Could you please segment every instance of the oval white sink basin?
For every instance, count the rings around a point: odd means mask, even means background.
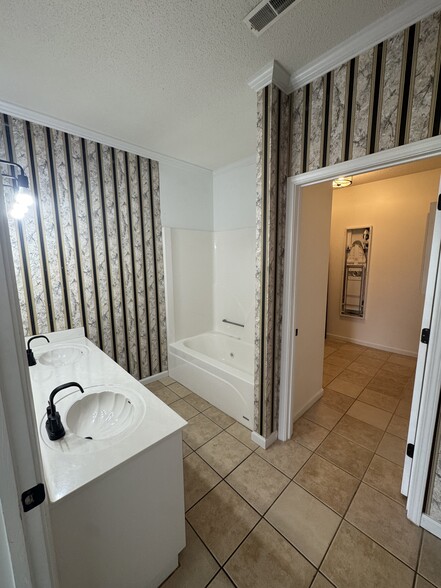
[[[55,367],[60,367],[76,363],[82,359],[89,351],[87,347],[78,345],[62,345],[64,346],[59,346],[43,353],[37,357],[38,362],[43,365]]]
[[[67,425],[72,433],[85,439],[99,440],[108,439],[120,434],[130,428],[134,421],[135,415],[135,409],[131,401],[123,394],[111,391],[100,391],[86,396],[76,401],[69,409],[67,413],[66,420]]]

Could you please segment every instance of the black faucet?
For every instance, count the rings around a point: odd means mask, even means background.
[[[34,355],[32,350],[30,347],[31,340],[32,341],[39,338],[44,338],[48,343],[50,342],[48,338],[46,336],[42,335],[39,335],[31,337],[28,341],[27,350],[28,367],[29,366],[33,366],[37,363]]]
[[[48,403],[47,412],[46,430],[50,440],[54,441],[62,438],[65,434],[65,430],[61,420],[60,414],[56,411],[54,403],[54,398],[57,393],[64,389],[74,386],[78,387],[82,394],[84,391],[83,387],[75,382],[68,382],[70,383],[63,384],[57,387],[51,392]]]

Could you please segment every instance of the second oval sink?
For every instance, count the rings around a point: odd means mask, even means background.
[[[43,353],[37,357],[39,363],[43,365],[55,367],[59,367],[76,363],[82,359],[89,351],[87,347],[82,345],[61,345]]]
[[[110,438],[120,434],[129,428],[133,423],[135,415],[135,410],[133,405],[129,399],[123,394],[112,391],[103,391],[88,395],[76,401],[69,409],[67,413],[66,422],[71,432],[80,437],[87,439],[101,440]]]

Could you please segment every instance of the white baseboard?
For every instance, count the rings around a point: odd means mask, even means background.
[[[324,391],[322,387],[320,390],[315,393],[312,397],[302,408],[295,412],[293,419],[293,423],[297,420],[322,397]]]
[[[376,349],[392,353],[414,357],[417,357],[417,352],[415,352],[403,349],[376,344],[372,344],[372,343],[361,340],[355,339],[350,337],[346,337],[338,335],[331,333],[326,333],[326,335],[340,341],[345,342],[351,343],[368,347],[374,349]]]
[[[431,518],[427,515],[426,514],[422,514],[421,521],[421,527],[422,527],[434,535],[441,539],[441,523],[438,522]]]
[[[268,448],[277,440],[278,436],[277,431],[274,431],[267,439],[256,432],[253,431],[251,434],[251,439],[257,444],[264,449]]]
[[[154,381],[156,381],[168,376],[169,375],[168,371],[164,371],[142,379],[140,381],[141,384],[145,385]]]

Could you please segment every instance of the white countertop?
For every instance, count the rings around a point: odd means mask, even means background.
[[[60,500],[98,477],[103,475],[140,452],[152,447],[165,438],[179,431],[186,425],[186,421],[182,418],[86,338],[83,329],[72,330],[46,334],[50,340],[49,344],[43,339],[35,340],[31,345],[38,364],[29,368],[45,478],[49,498],[52,503]],[[67,435],[58,441],[49,441],[45,430],[46,412],[49,396],[53,389],[60,385],[72,381],[79,383],[88,392],[91,387],[114,386],[116,391],[124,391],[140,399],[145,408],[141,421],[134,429],[127,432],[121,437],[93,443],[85,452],[78,452],[78,441],[83,442],[69,430],[65,419],[62,419]],[[44,353],[66,344],[85,348],[89,351],[76,363],[56,368],[41,364],[37,359]],[[79,399],[83,396],[78,389],[70,388],[58,393],[55,398],[55,405],[59,404],[61,414],[61,407],[74,398]]]

